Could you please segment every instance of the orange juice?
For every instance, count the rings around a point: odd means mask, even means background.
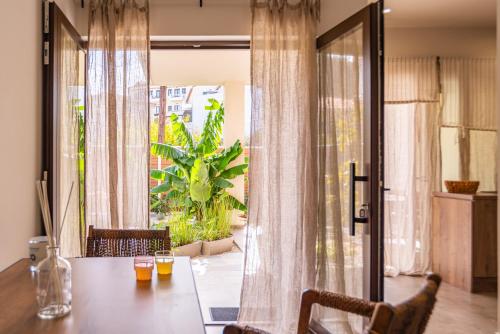
[[[139,263],[135,265],[136,277],[137,280],[150,280],[152,279],[153,265],[148,263]]]
[[[136,279],[140,281],[147,281],[152,279],[152,273],[154,266],[154,261],[153,257],[136,257],[134,260],[134,268],[136,272]]]
[[[158,258],[157,256],[156,261],[156,263],[158,274],[163,275],[167,275],[172,273],[172,269],[174,260],[173,258]]]

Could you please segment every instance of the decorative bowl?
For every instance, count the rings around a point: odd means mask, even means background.
[[[445,180],[445,185],[449,193],[470,194],[474,194],[476,193],[480,183],[479,181],[461,181]]]

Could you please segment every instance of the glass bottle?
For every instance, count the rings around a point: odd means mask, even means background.
[[[47,257],[39,263],[36,270],[37,286],[36,292],[37,296],[37,300],[39,307],[38,316],[43,319],[52,319],[64,316],[70,312],[72,296],[71,289],[71,266],[69,262],[59,255],[59,247],[53,247],[47,246]]]

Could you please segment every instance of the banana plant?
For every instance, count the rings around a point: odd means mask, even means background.
[[[161,184],[151,189],[151,194],[160,194],[176,208],[182,208],[188,213],[195,214],[198,219],[202,219],[203,213],[207,207],[211,207],[217,199],[223,196],[232,209],[247,211],[246,206],[234,197],[227,193],[227,189],[235,187],[230,180],[244,174],[248,166],[247,163],[229,167],[230,163],[239,157],[243,151],[239,139],[231,146],[217,153],[222,139],[222,132],[224,120],[224,106],[215,99],[209,99],[209,105],[204,108],[209,111],[200,138],[196,140],[184,123],[175,113],[170,116],[173,132],[178,145],[159,143],[153,143],[150,150],[153,154],[172,161],[172,165],[162,170],[155,169],[150,172],[152,179],[161,180]]]

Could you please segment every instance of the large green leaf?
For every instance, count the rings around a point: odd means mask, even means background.
[[[219,177],[226,179],[232,179],[236,177],[244,174],[248,166],[248,164],[240,164],[242,165],[238,165],[225,170],[221,173],[220,172]]]
[[[150,170],[150,177],[156,180],[164,181],[166,176],[166,172],[162,170],[161,170],[154,169]]]
[[[171,118],[173,133],[175,137],[179,140],[181,144],[187,151],[191,151],[194,147],[194,142],[193,138],[191,134],[185,125],[183,121],[179,120],[179,118],[176,114],[172,113],[170,117]]]
[[[195,158],[179,148],[169,144],[153,143],[151,146],[151,153],[155,155],[160,156],[163,158],[171,160],[181,168],[189,170],[193,165]]]
[[[213,99],[209,99],[210,105],[205,107],[206,110],[210,110],[205,121],[201,136],[199,141],[196,147],[196,152],[200,155],[206,155],[211,154],[216,151],[219,146],[221,142],[222,135],[222,131],[224,120],[224,108],[217,100]]]
[[[169,144],[157,143],[152,143],[151,146],[151,153],[166,159],[175,160],[182,159],[187,157],[187,153],[184,151],[174,146]]]
[[[170,185],[170,187],[183,191],[187,188],[186,179],[178,175],[178,166],[170,166],[163,170],[157,170],[155,169],[150,171],[151,178],[162,181],[165,181],[165,183]],[[165,189],[166,185],[159,189]],[[158,187],[152,188],[157,189]],[[171,189],[169,188],[167,191]]]
[[[239,156],[240,156],[243,151],[241,144],[238,139],[233,145],[228,148],[224,149],[221,153],[214,155],[207,159],[211,162],[211,165],[219,171],[223,171],[228,165],[230,163],[235,160]]]
[[[192,200],[199,202],[204,203],[210,199],[211,193],[211,186],[209,180],[209,175],[207,166],[201,158],[195,160],[193,167],[191,171],[190,190],[190,195]]]
[[[165,182],[157,186],[152,188],[150,191],[152,194],[158,194],[168,192],[172,190],[172,184],[169,179],[168,181]]]
[[[245,212],[247,212],[247,208],[245,204],[242,203],[237,199],[233,196],[228,194],[224,196],[226,197],[225,198],[230,207],[230,208],[238,210]]]
[[[229,188],[233,188],[234,186],[232,183],[223,178],[219,177],[218,177],[214,179],[213,185],[220,188],[224,189]]]

